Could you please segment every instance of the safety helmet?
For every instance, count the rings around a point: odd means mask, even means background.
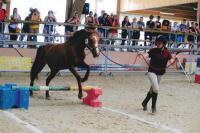
[[[160,41],[158,42],[163,42],[164,44],[165,45],[166,45],[168,40],[167,39],[166,37],[162,35],[158,35],[156,38],[155,42]]]

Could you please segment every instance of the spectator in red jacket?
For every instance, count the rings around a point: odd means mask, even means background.
[[[2,8],[3,4],[4,3],[0,2],[0,33],[3,33],[4,32],[4,28],[5,26],[4,22],[6,18],[6,10]]]

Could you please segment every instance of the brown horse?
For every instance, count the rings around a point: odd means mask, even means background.
[[[81,82],[83,82],[87,80],[90,72],[90,68],[89,65],[84,62],[85,56],[86,56],[85,51],[86,46],[89,49],[93,55],[93,57],[98,57],[100,52],[99,51],[98,47],[99,35],[95,30],[91,31],[83,29],[79,31],[75,32],[73,36],[69,38],[67,42],[62,44],[54,45],[50,45],[40,46],[37,51],[36,57],[31,69],[30,78],[30,86],[33,86],[34,82],[34,81],[37,77],[38,73],[39,73],[47,63],[50,69],[50,73],[46,80],[46,86],[48,86],[50,82],[55,76],[58,72],[60,70],[65,69],[69,69],[75,77],[78,83],[79,92],[78,94],[78,98],[81,99],[83,95],[82,92],[82,87]],[[86,72],[84,77],[82,78],[80,77],[75,68],[75,67],[79,67],[86,68]],[[46,91],[46,99],[50,99],[49,91]],[[32,97],[33,93],[31,90],[30,90],[30,94]]]

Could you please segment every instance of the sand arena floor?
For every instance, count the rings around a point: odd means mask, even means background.
[[[30,106],[28,110],[20,109],[15,109],[4,111],[0,110],[0,132],[5,133],[32,133],[36,132],[53,133],[200,133],[200,84],[191,84],[187,82],[184,75],[179,73],[168,73],[164,76],[160,86],[160,90],[158,98],[157,108],[157,112],[154,116],[150,112],[150,103],[147,112],[142,111],[141,103],[147,92],[150,85],[147,76],[143,73],[131,73],[129,74],[116,74],[112,77],[106,77],[95,75],[91,75],[88,81],[82,85],[89,85],[98,86],[103,89],[103,95],[99,98],[103,103],[103,108],[93,108],[83,104],[77,97],[77,92],[51,92],[51,100],[45,100],[44,96],[44,92],[36,92],[34,97],[30,98]],[[2,73],[0,80],[0,84],[3,84],[7,82],[15,82],[20,85],[29,85],[29,74],[25,73],[24,74],[14,73]],[[74,77],[68,74],[59,77],[57,76],[51,83],[51,85],[71,85],[76,84]],[[46,76],[41,74],[35,84],[40,85],[44,85]]]

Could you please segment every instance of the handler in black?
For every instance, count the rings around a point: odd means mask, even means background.
[[[148,71],[148,74],[147,74],[150,81],[151,85],[149,92],[148,92],[146,97],[142,103],[143,110],[146,111],[147,109],[147,105],[148,101],[152,98],[152,113],[155,113],[156,111],[156,103],[159,89],[159,85],[162,75],[164,75],[164,74],[166,70],[167,62],[170,60],[171,63],[173,61],[169,59],[173,58],[172,57],[170,53],[166,47],[165,46],[167,43],[167,38],[161,35],[160,35],[156,38],[155,42],[156,48],[153,48],[149,50],[148,54],[150,59],[150,63]]]

